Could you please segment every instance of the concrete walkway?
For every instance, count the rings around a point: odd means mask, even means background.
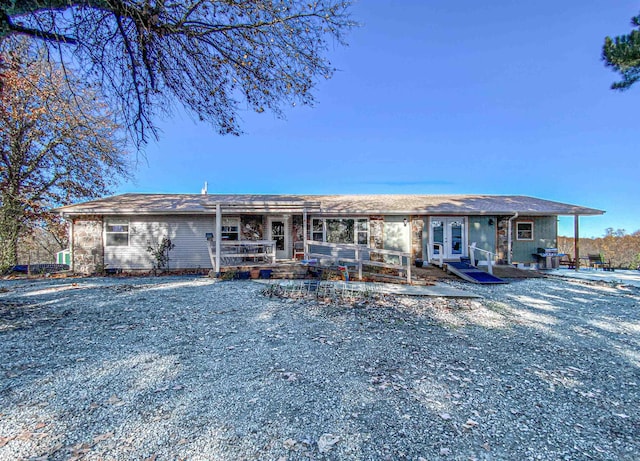
[[[543,271],[546,275],[592,281],[599,281],[612,283],[616,283],[633,286],[640,287],[640,271],[624,270],[606,271],[591,269],[582,269],[578,271],[567,269],[554,269],[556,270]]]
[[[442,284],[429,285],[425,286],[421,285],[407,285],[388,283],[366,282],[349,282],[348,285],[340,281],[322,281],[323,284],[330,283],[338,290],[346,286],[349,290],[356,291],[367,291],[390,294],[409,296],[446,297],[455,298],[480,298],[481,296],[470,292],[452,288]],[[301,280],[265,280],[255,279],[254,282],[266,284],[277,283],[283,286],[294,284],[305,283]]]

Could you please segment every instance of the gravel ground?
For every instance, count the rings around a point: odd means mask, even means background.
[[[260,294],[264,286],[250,282],[217,282],[201,278],[199,277],[0,281],[0,459],[5,460],[305,460],[309,459],[416,460],[446,459],[457,460],[633,460],[640,458],[640,289],[548,278],[514,281],[508,285],[488,287],[450,281],[446,284],[481,294],[481,300],[388,297],[357,303],[270,298]]]

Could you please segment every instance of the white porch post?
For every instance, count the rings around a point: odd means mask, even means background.
[[[285,214],[283,216],[285,231],[284,229],[285,235],[284,239],[285,243],[285,249],[286,259],[289,259],[293,254],[292,232],[291,215]]]
[[[422,243],[421,241],[423,251],[422,255],[423,261],[427,266],[431,261],[431,250],[432,252],[431,246],[429,242],[430,234],[430,218],[424,217],[422,219]]]
[[[303,209],[303,242],[304,254],[303,258],[306,260],[308,259],[307,250],[307,229],[308,221],[307,210],[306,205]]]
[[[411,254],[409,263],[411,266],[411,261],[413,258],[413,218],[410,214],[408,221],[409,231],[409,253]]]
[[[574,217],[574,251],[575,255],[574,270],[579,272],[580,268],[580,264],[579,233],[579,216],[577,213]]]
[[[413,218],[410,214],[408,219],[409,233],[409,255],[408,259],[407,280],[408,284],[411,284],[411,271],[413,251]]]
[[[217,202],[216,207],[216,228],[215,237],[216,241],[215,243],[216,247],[215,262],[215,268],[216,275],[220,275],[221,265],[221,241],[222,239],[221,232],[222,225],[221,221],[222,217],[221,208],[221,204]]]

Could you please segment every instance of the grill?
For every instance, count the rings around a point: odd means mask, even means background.
[[[537,250],[537,254],[542,257],[554,256],[558,256],[558,249],[556,248],[538,248]]]
[[[539,269],[554,269],[559,267],[559,263],[560,259],[565,254],[560,254],[557,248],[537,248],[537,253],[532,254],[537,260]]]

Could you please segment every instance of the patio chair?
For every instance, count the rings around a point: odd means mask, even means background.
[[[589,265],[595,269],[601,268],[604,271],[613,271],[610,260],[606,260],[602,254],[588,254],[589,261]]]
[[[293,259],[295,260],[300,259],[304,259],[304,241],[295,241],[293,245]]]

